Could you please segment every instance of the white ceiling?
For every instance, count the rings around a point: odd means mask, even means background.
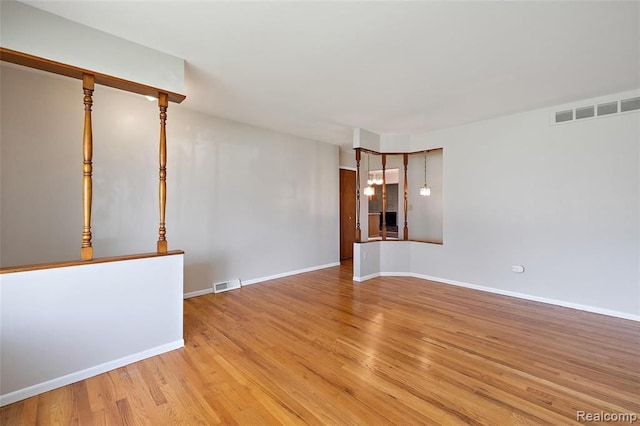
[[[312,139],[350,146],[353,128],[360,127],[383,134],[418,133],[521,111],[559,104],[640,87],[640,2],[344,2],[284,2],[140,1],[102,2],[76,1],[26,1],[32,5],[78,22],[187,60],[187,108]]]

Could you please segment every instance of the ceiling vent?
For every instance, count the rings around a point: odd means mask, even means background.
[[[598,104],[578,107],[555,112],[552,118],[552,124],[557,124],[593,118],[612,115],[629,112],[640,111],[640,96],[631,98],[606,102]]]

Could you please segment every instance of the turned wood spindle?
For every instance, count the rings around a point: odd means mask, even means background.
[[[386,240],[387,236],[386,213],[387,204],[386,185],[386,154],[382,154],[382,214],[382,226],[381,224],[382,232],[382,240]]]
[[[157,244],[157,254],[166,254],[168,250],[166,238],[165,216],[166,214],[166,167],[167,159],[166,136],[166,125],[168,102],[168,95],[160,92],[158,100],[160,123],[159,161],[159,216],[160,220],[159,227],[159,236]]]
[[[91,224],[92,200],[92,121],[91,117],[92,105],[92,96],[95,84],[95,79],[93,75],[89,74],[83,74],[84,110],[83,149],[83,175],[82,194],[83,216],[83,226],[81,252],[81,260],[93,260],[93,255]]]
[[[361,152],[361,148],[356,148],[355,152],[356,160],[356,217],[355,242],[361,242],[360,214],[360,170]]]
[[[404,229],[403,238],[405,241],[408,240],[408,181],[408,153],[403,153],[404,173]]]

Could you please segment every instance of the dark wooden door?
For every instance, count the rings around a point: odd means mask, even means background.
[[[356,185],[356,175],[355,171],[340,169],[340,260],[349,259],[353,257],[353,245],[355,240],[356,212],[356,201],[355,197]]]

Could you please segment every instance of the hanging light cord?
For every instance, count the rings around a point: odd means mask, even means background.
[[[427,154],[425,151],[424,158],[424,183],[426,187],[427,179]]]

